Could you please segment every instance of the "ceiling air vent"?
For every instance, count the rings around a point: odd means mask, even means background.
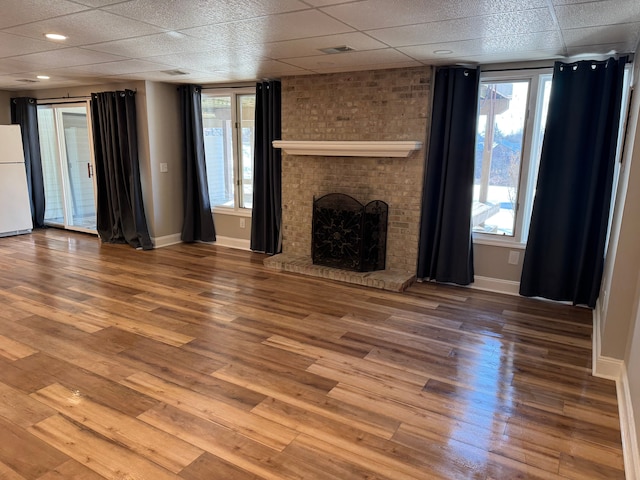
[[[331,47],[320,49],[321,52],[328,54],[332,54],[343,53],[352,51],[356,50],[354,48],[345,45],[341,46]]]
[[[166,70],[161,72],[171,76],[176,76],[187,75],[190,73],[178,69],[174,70]]]

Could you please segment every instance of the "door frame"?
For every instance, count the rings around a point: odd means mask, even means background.
[[[64,129],[58,127],[62,124],[62,117],[63,113],[60,109],[68,107],[83,107],[86,109],[87,127],[87,132],[89,144],[89,160],[90,168],[92,172],[91,176],[93,187],[93,193],[94,207],[97,215],[97,189],[95,159],[95,155],[93,145],[93,127],[91,119],[90,101],[89,98],[74,98],[76,99],[49,101],[38,101],[38,106],[47,107],[53,109],[53,115],[55,132],[58,168],[58,180],[59,184],[62,188],[63,212],[63,224],[44,220],[46,224],[52,226],[85,233],[97,235],[97,226],[95,230],[81,226],[73,225],[69,217],[72,207],[69,193],[70,183],[68,172],[68,162],[66,150],[66,141]]]

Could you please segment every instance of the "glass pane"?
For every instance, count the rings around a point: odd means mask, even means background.
[[[212,207],[217,206],[234,207],[234,184],[235,180],[233,164],[232,118],[231,101],[231,96],[224,96],[202,95],[202,107],[205,153],[207,169],[207,177],[210,201]]]
[[[240,139],[241,151],[239,156],[240,162],[240,170],[242,173],[242,188],[240,197],[240,207],[245,208],[252,208],[253,190],[253,167],[254,145],[255,104],[255,95],[239,95],[240,125]]]
[[[45,222],[60,225],[64,225],[64,203],[58,156],[57,136],[53,108],[44,106],[38,108],[37,112],[38,116],[38,124],[41,156],[42,162],[45,197],[45,214],[44,218]]]
[[[521,166],[523,138],[529,85],[529,81],[514,81],[508,82],[482,83],[479,96],[478,125],[476,140],[474,191],[472,214],[472,223],[473,231],[500,235],[513,236],[515,224]]]
[[[528,236],[535,193],[543,140],[546,123],[547,113],[552,81],[552,75],[541,75],[539,84],[535,118],[536,120],[532,134],[532,144],[529,169],[529,176],[527,186],[528,190],[523,210],[525,216],[523,220],[521,241],[526,242]]]
[[[91,159],[86,107],[65,107],[59,109],[64,137],[64,153],[66,157],[66,162],[68,185],[68,206],[70,210],[67,220],[69,225],[92,229],[96,230],[96,214],[92,175],[93,170]]]

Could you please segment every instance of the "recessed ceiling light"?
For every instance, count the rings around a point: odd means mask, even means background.
[[[44,35],[47,39],[54,40],[66,40],[68,37],[64,35],[53,33],[48,33]]]
[[[36,79],[37,78],[41,80],[46,80],[50,79],[50,77],[46,75],[37,75]]]
[[[441,50],[437,50],[433,51],[434,54],[439,55],[445,55],[453,53],[453,51],[451,50],[443,49]]]

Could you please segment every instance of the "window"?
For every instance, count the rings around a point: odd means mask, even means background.
[[[232,91],[219,91],[213,94],[202,93],[202,102],[203,127],[209,196],[212,208],[224,208],[236,211],[252,208],[253,186],[253,162],[255,110],[255,94],[253,89],[239,89]]]
[[[550,73],[534,74],[523,72],[514,76],[512,71],[509,76],[482,76],[480,85],[476,141],[474,187],[472,210],[472,227],[475,239],[497,239],[525,243],[527,238],[543,136],[552,77]]]

